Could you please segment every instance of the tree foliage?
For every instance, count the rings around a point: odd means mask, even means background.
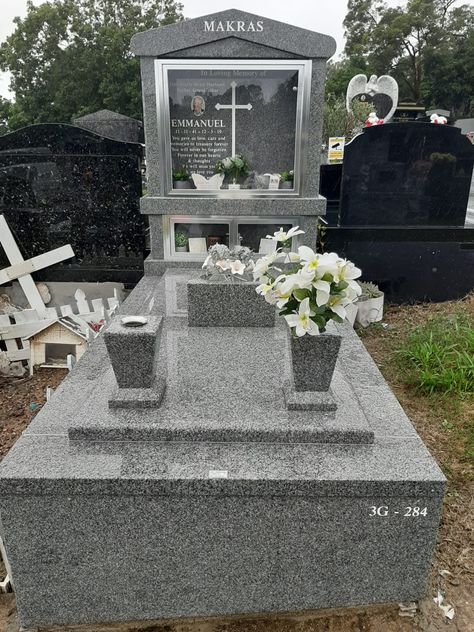
[[[15,18],[15,31],[0,45],[0,68],[11,73],[11,89],[14,95],[14,104],[0,102],[0,126],[7,111],[9,129],[15,129],[26,124],[48,122],[71,122],[72,118],[105,108],[137,118],[142,117],[139,63],[130,52],[130,38],[137,32],[182,20],[182,5],[174,0],[51,0],[36,7],[29,0],[25,19]]]
[[[469,5],[456,6],[459,0],[407,0],[396,7],[390,7],[381,0],[349,0],[348,11],[344,22],[346,39],[344,59],[333,67],[328,82],[328,90],[341,95],[343,83],[347,88],[348,79],[358,72],[377,75],[390,74],[398,81],[400,89],[400,100],[411,100],[423,103],[428,107],[443,107],[460,116],[474,113],[474,7]]]

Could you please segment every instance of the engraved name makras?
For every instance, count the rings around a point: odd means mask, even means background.
[[[226,20],[222,21],[218,20],[212,20],[210,21],[204,20],[204,30],[210,32],[262,32],[264,29],[264,24],[262,20],[246,22],[242,20]]]

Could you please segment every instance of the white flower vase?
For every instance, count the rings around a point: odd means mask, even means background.
[[[357,302],[358,310],[357,308],[356,322],[363,327],[366,327],[373,323],[381,321],[383,317],[384,295],[382,294],[381,296],[360,301]]]
[[[228,185],[228,189],[231,190],[239,190],[241,189],[241,185],[236,183],[231,183]]]

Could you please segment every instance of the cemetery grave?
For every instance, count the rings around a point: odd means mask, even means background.
[[[140,206],[150,221],[151,249],[144,276],[117,315],[26,430],[0,466],[0,507],[5,545],[12,570],[20,623],[26,627],[150,619],[273,613],[415,601],[425,597],[447,481],[351,327],[343,322],[346,306],[357,298],[359,269],[343,259],[315,254],[317,217],[324,215],[326,200],[318,193],[325,62],[335,51],[334,39],[234,9],[134,35],[132,49],[142,64],[148,191]],[[274,301],[288,314],[255,322],[235,318],[236,308],[249,312]],[[227,254],[215,264],[228,274],[217,281],[203,280],[201,270],[209,249]],[[244,272],[243,254],[250,245],[260,256],[248,266],[253,279],[260,281],[259,296],[234,277]],[[271,270],[283,264],[283,279]],[[214,309],[216,319],[203,318]]]
[[[367,128],[345,145],[343,163],[322,165],[321,193],[328,198],[327,226],[324,237],[324,247],[356,260],[364,271],[364,277],[378,283],[392,302],[439,301],[461,298],[474,287],[474,239],[470,220],[469,203],[474,161],[474,147],[459,127],[414,121],[385,124]],[[357,89],[349,84],[347,99],[358,98]],[[394,93],[387,81],[386,93]],[[362,82],[359,75],[353,79]]]

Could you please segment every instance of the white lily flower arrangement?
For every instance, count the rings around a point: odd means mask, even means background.
[[[235,246],[230,249],[225,245],[221,244],[217,244],[209,248],[208,255],[202,267],[204,271],[204,278],[209,280],[218,282],[227,281],[252,281],[252,275],[255,263],[252,258],[252,253],[251,249],[241,246]]]
[[[253,273],[254,282],[260,283],[256,290],[267,302],[279,308],[294,336],[299,337],[306,335],[314,336],[324,332],[329,321],[342,322],[346,316],[346,307],[357,300],[362,290],[356,280],[361,276],[361,270],[351,262],[334,253],[316,253],[308,246],[300,246],[297,252],[283,252],[283,248],[278,248],[276,252],[265,256],[256,261]],[[269,238],[282,244],[295,235],[305,233],[294,226],[287,234],[282,228]]]

